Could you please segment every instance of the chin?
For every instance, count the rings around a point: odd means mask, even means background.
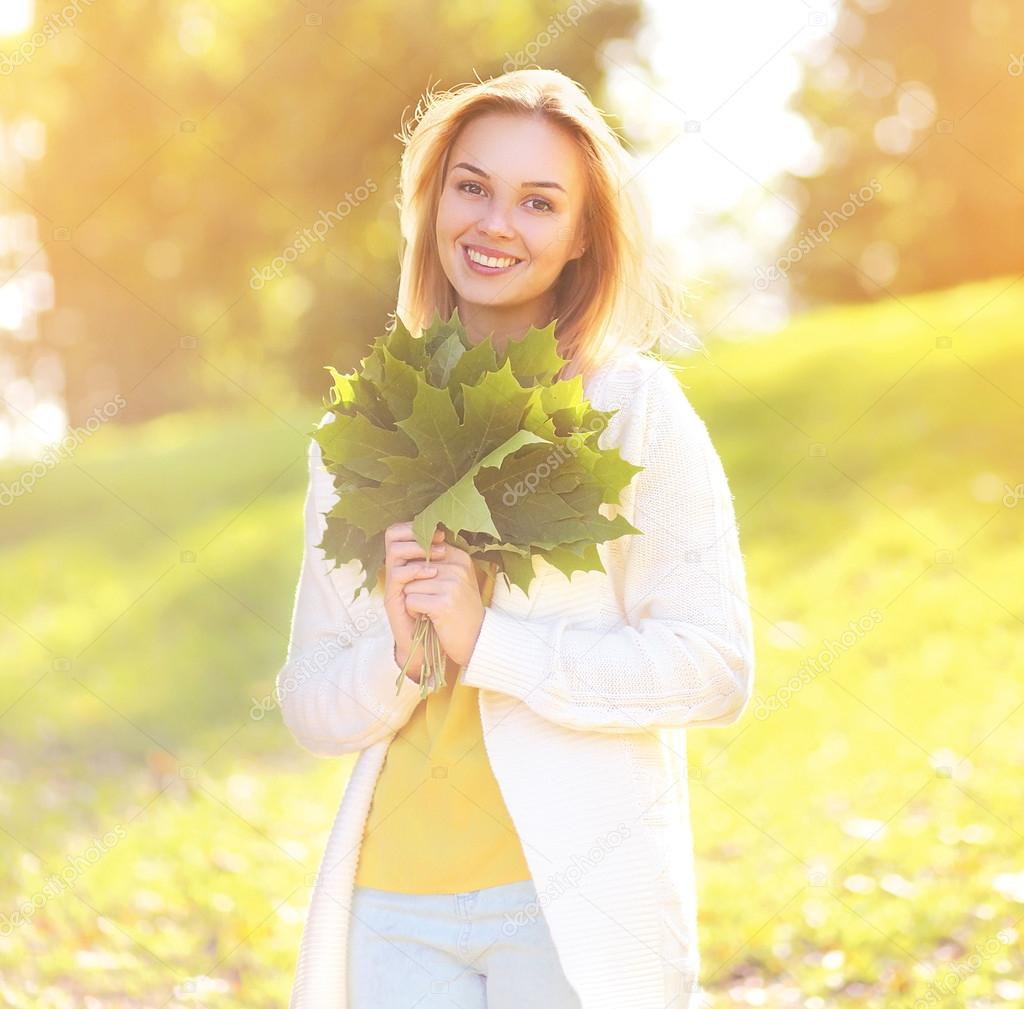
[[[517,289],[519,285],[513,284],[500,285],[489,282],[485,277],[481,283],[474,277],[469,278],[459,277],[459,283],[452,285],[466,301],[480,304],[495,305],[517,304],[524,299]]]
[[[489,298],[485,296],[476,296],[474,292],[468,292],[464,293],[460,292],[463,301],[467,304],[490,308],[510,308],[514,307],[520,303],[520,299],[496,296]]]

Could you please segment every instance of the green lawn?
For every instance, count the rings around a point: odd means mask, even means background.
[[[719,1006],[982,1006],[1023,1004],[1024,828],[1021,798],[1024,745],[1023,500],[1006,493],[1024,482],[1024,285],[1009,278],[873,307],[836,309],[802,318],[778,336],[741,344],[710,342],[710,359],[690,357],[680,380],[711,431],[735,495],[757,637],[756,699],[736,726],[690,734],[692,813],[697,846],[703,982]],[[172,415],[132,430],[106,425],[0,512],[4,576],[0,583],[0,1004],[16,1007],[281,1007],[286,1001],[312,876],[353,759],[317,760],[295,746],[275,711],[251,718],[252,701],[269,694],[284,653],[300,554],[306,435],[322,412],[317,404],[268,410],[254,403],[249,413]],[[0,467],[0,484],[13,485],[23,470]]]

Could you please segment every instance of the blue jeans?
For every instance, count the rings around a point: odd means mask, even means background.
[[[456,894],[410,894],[360,886],[355,886],[350,925],[348,973],[350,1009],[522,1009],[531,1005],[548,1009],[580,1009],[580,999],[565,977],[539,904],[532,879]]]

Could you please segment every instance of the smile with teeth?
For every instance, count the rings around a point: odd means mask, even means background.
[[[497,258],[485,255],[468,246],[464,246],[464,252],[468,260],[478,268],[483,268],[490,272],[498,272],[509,269],[521,261],[514,257],[505,257]]]

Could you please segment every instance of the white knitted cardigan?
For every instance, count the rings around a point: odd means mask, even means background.
[[[643,466],[616,506],[600,506],[609,518],[619,510],[642,532],[597,547],[606,572],[576,572],[570,579],[538,557],[529,595],[497,578],[478,641],[459,682],[477,688],[486,751],[524,852],[539,897],[508,928],[543,913],[566,975],[586,1009],[696,1009],[701,998],[694,863],[689,810],[686,729],[732,725],[746,709],[753,687],[754,647],[744,570],[729,485],[708,432],[670,369],[655,358],[630,350],[587,378],[583,391],[596,408],[618,411],[600,436],[601,447],[618,447],[624,459]],[[284,721],[301,747],[321,757],[358,753],[326,845],[309,904],[290,1005],[291,1009],[347,1009],[348,922],[360,844],[375,786],[389,743],[420,701],[418,685],[407,679],[396,697],[393,637],[377,590],[346,606],[363,575],[357,561],[333,570],[318,547],[336,492],[313,439],[309,448],[310,483],[305,503],[305,549],[295,598],[289,649],[276,683]]]

